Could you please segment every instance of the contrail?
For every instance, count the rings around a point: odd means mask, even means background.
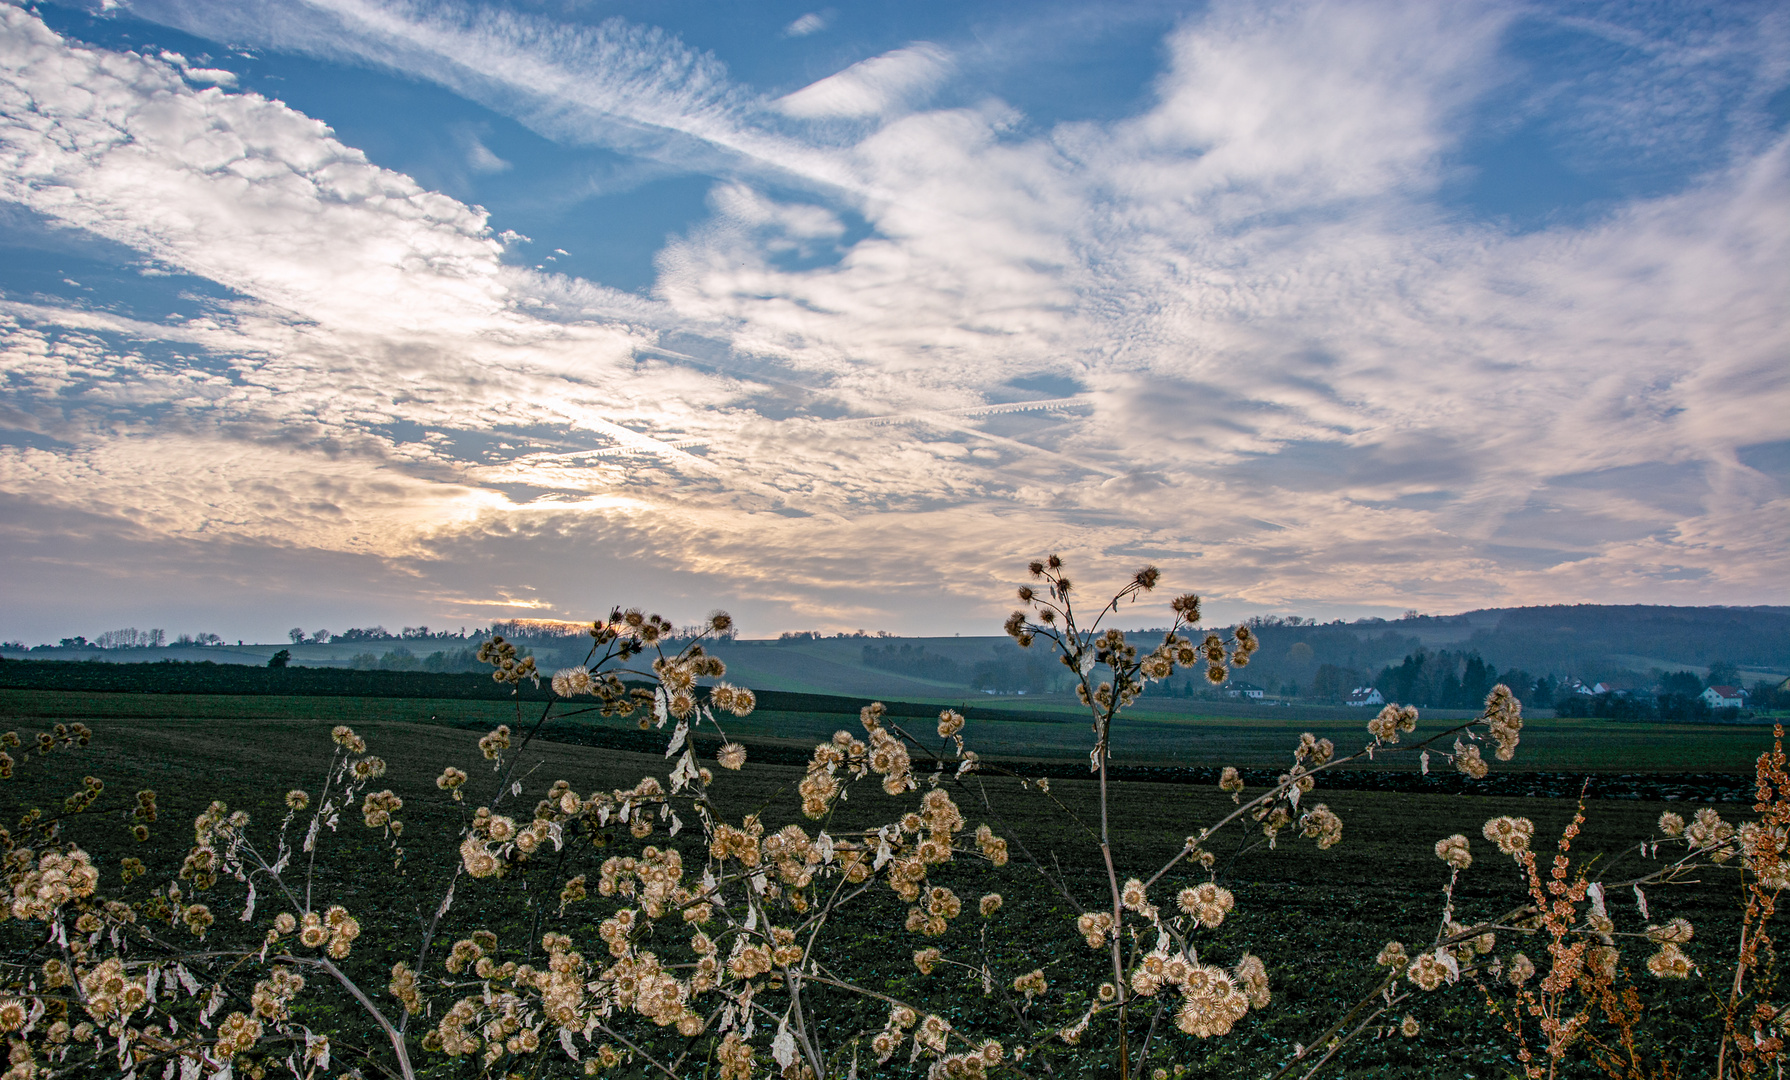
[[[577,459],[618,457],[645,454],[668,454],[672,451],[681,451],[689,448],[709,445],[709,440],[703,439],[672,441],[654,440],[642,435],[640,441],[631,444],[554,454],[531,454],[522,459],[531,463],[560,462],[576,465]]]
[[[1087,395],[1078,395],[1072,397],[1018,402],[990,404],[943,410],[926,410],[881,416],[844,418],[826,422],[831,425],[847,425],[854,424],[887,425],[930,422],[947,417],[973,417],[1022,412],[1055,412],[1092,404]]]
[[[1072,397],[974,406],[947,410],[928,410],[874,417],[850,418],[826,422],[831,426],[846,425],[898,426],[908,424],[925,424],[1007,447],[1026,455],[1042,455],[1058,459],[1071,466],[1111,477],[1122,476],[1122,472],[1095,463],[1022,441],[984,431],[960,421],[993,415],[1024,412],[1060,412],[1092,404],[1086,395]]]

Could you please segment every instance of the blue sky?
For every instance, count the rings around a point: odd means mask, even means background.
[[[472,624],[509,615],[584,617],[620,601],[688,618],[724,605],[754,634],[792,628],[984,631],[1027,558],[1060,549],[1096,580],[1150,559],[1223,616],[1268,611],[1328,617],[1546,602],[1790,603],[1790,249],[1790,21],[1779,5],[1274,3],[775,4],[132,0],[0,7],[0,530],[7,636],[38,640],[131,624],[269,638],[291,625]]]

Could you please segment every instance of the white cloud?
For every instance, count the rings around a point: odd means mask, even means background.
[[[215,85],[234,89],[237,84],[237,76],[232,72],[224,69],[206,68],[189,68],[184,69],[182,73],[187,80],[204,85]]]
[[[475,172],[487,174],[504,172],[512,168],[512,164],[496,154],[475,137],[469,140],[466,149],[467,163]]]
[[[952,71],[950,53],[928,42],[920,42],[862,61],[776,100],[775,106],[786,115],[806,119],[862,118],[884,115],[916,104],[942,84]]]
[[[817,12],[809,12],[797,18],[787,25],[783,32],[786,37],[806,37],[826,29],[831,21],[831,15]]]
[[[754,168],[840,186],[850,179],[833,167],[831,156],[754,120],[769,113],[760,97],[733,84],[721,62],[663,31],[613,18],[594,26],[571,26],[524,13],[451,3],[426,6],[401,0],[305,0],[300,11],[274,0],[136,0],[131,9],[143,17],[189,31],[340,60],[381,65],[439,83],[557,140],[608,146],[692,169]]]
[[[1052,547],[1100,564],[1107,549],[1162,551],[1171,573],[1233,604],[1449,608],[1526,601],[1783,601],[1790,494],[1738,461],[1739,447],[1788,437],[1789,176],[1783,139],[1670,197],[1635,201],[1596,225],[1513,236],[1445,216],[1432,202],[1460,111],[1495,79],[1503,13],[1417,5],[1220,6],[1173,34],[1155,102],[1135,118],[1027,135],[1000,103],[893,115],[946,61],[879,58],[810,87],[806,117],[887,116],[888,122],[844,142],[801,141],[709,59],[635,27],[555,31],[539,21],[332,1],[329,50],[383,59],[507,107],[541,129],[627,148],[643,124],[829,184],[839,204],[776,193],[750,168],[720,168],[712,220],[666,248],[653,300],[503,267],[483,214],[371,165],[313,120],[255,96],[189,89],[163,63],[68,47],[11,7],[0,74],[0,195],[227,285],[246,298],[173,331],[40,306],[7,308],[4,398],[61,447],[0,455],[0,493],[46,506],[132,505],[131,535],[285,544],[400,562],[419,576],[594,550],[672,589],[725,580],[766,617],[863,625],[866,589],[889,611],[937,600],[977,609],[1022,559]],[[608,602],[575,575],[514,570],[560,604]],[[1611,469],[1685,468],[1671,495],[1597,480]],[[1070,399],[1045,411],[976,413],[976,405],[1043,393]],[[288,26],[243,36],[289,43],[304,35]],[[871,227],[848,246],[847,209]]]
[[[0,196],[322,323],[403,321],[414,327],[461,328],[504,309],[506,289],[483,215],[368,163],[363,154],[334,140],[319,122],[259,96],[190,91],[169,68],[148,59],[66,47],[35,19],[15,8],[0,10],[9,49],[0,77]]]
[[[1270,195],[1283,211],[1304,198],[1375,197],[1431,182],[1450,117],[1493,77],[1488,64],[1508,15],[1495,9],[1402,2],[1380,5],[1338,3],[1270,6],[1223,4],[1170,39],[1171,66],[1158,83],[1159,103],[1127,129],[1143,161],[1133,182],[1164,186],[1138,194],[1205,193],[1240,187]],[[1151,158],[1165,167],[1159,171],[1148,167]]]

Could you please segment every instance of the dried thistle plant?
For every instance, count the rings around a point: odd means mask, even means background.
[[[0,1025],[12,1048],[7,1080],[73,1075],[327,1077],[351,1054],[358,1068],[404,1078],[459,1069],[484,1075],[847,1076],[876,1064],[944,1077],[1036,1074],[1097,1036],[1114,1048],[1111,1075],[1140,1075],[1161,1038],[1221,1039],[1274,1000],[1268,967],[1252,953],[1215,944],[1214,930],[1252,917],[1222,880],[1215,843],[1229,829],[1246,849],[1300,837],[1324,849],[1343,841],[1344,821],[1313,796],[1329,771],[1390,754],[1440,755],[1469,777],[1515,754],[1523,721],[1514,696],[1497,686],[1479,716],[1420,737],[1416,709],[1388,705],[1352,753],[1307,733],[1289,747],[1286,771],[1257,793],[1229,766],[1218,783],[1235,808],[1192,831],[1167,863],[1140,866],[1112,840],[1111,736],[1116,718],[1152,683],[1191,669],[1218,684],[1260,648],[1249,627],[1203,632],[1197,595],[1172,599],[1173,626],[1157,641],[1137,642],[1103,621],[1156,589],[1160,574],[1147,566],[1089,613],[1056,555],[1033,563],[1005,630],[1022,646],[1054,649],[1089,717],[1088,760],[1100,816],[1086,825],[1104,885],[1094,897],[999,820],[987,779],[998,774],[1074,819],[1047,779],[992,766],[971,747],[976,725],[952,709],[912,731],[878,703],[861,710],[858,727],[820,742],[776,798],[742,815],[719,796],[750,755],[724,726],[757,704],[703,642],[732,628],[718,612],[696,640],[680,640],[662,617],[620,607],[592,624],[585,662],[546,676],[511,643],[493,637],[479,651],[498,683],[549,680],[554,700],[477,739],[478,769],[443,766],[432,795],[461,824],[411,951],[390,966],[366,961],[373,913],[324,874],[341,823],[355,816],[396,868],[408,865],[405,799],[375,785],[387,768],[355,731],[339,726],[316,794],[290,791],[283,819],[264,826],[218,802],[198,816],[182,867],[163,878],[127,859],[119,876],[145,898],[134,905],[100,898],[100,871],[51,815],[26,815],[16,832],[0,832],[8,873],[5,909],[33,942],[5,976]],[[1641,1016],[1620,981],[1602,890],[1669,883],[1710,864],[1733,863],[1753,890],[1722,1052],[1744,1071],[1778,1060],[1781,1011],[1752,992],[1744,976],[1769,951],[1765,928],[1786,874],[1783,754],[1760,771],[1760,821],[1732,828],[1708,810],[1642,846],[1683,845],[1684,857],[1623,882],[1587,880],[1569,860],[1576,824],[1545,871],[1531,848],[1534,826],[1518,818],[1494,818],[1483,834],[1516,864],[1529,900],[1508,914],[1468,924],[1456,920],[1453,883],[1474,864],[1471,840],[1450,835],[1434,850],[1451,875],[1436,939],[1413,957],[1396,941],[1381,949],[1379,986],[1279,1069],[1312,1076],[1354,1039],[1377,1032],[1420,1038],[1423,1024],[1404,1008],[1450,986],[1473,985],[1504,1015],[1533,1075],[1582,1046],[1614,1062]],[[532,779],[527,748],[549,718],[587,713],[666,732],[665,769],[624,787],[590,791]],[[1067,901],[1062,947],[1099,955],[1099,973],[1044,957],[997,960],[988,937],[1025,881]],[[857,918],[902,941],[926,990],[908,1000],[826,960],[825,939]],[[1648,969],[1667,979],[1694,971],[1692,928],[1680,919],[1630,932],[1654,949]],[[333,985],[384,1043],[352,1045],[344,1030],[312,1030],[305,1001]],[[966,987],[999,1002],[1008,1015],[998,1030],[970,1031],[947,1016]],[[92,735],[77,724],[38,737],[38,754],[78,750]],[[441,933],[449,915],[511,906],[448,944]],[[141,791],[123,827],[142,836],[157,819],[156,793]],[[70,815],[100,806],[104,783],[93,777],[64,804]],[[1013,862],[1027,871],[992,892],[979,872]],[[878,824],[846,827],[841,808],[874,806]],[[890,926],[872,900],[890,893],[906,913]],[[696,734],[718,739],[714,771],[697,757]],[[1534,938],[1526,951],[1498,955],[1497,943]],[[0,778],[28,763],[0,753]],[[849,1020],[869,1005],[880,1019],[873,1027]]]

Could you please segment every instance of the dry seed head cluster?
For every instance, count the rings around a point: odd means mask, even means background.
[[[509,749],[511,744],[511,730],[507,724],[501,724],[497,728],[483,736],[478,743],[480,751],[487,760],[498,760],[504,750]]]
[[[1511,761],[1518,744],[1523,721],[1520,702],[1507,686],[1498,683],[1490,692],[1485,701],[1482,719],[1488,726],[1488,733],[1497,746],[1495,755],[1499,761]]]
[[[1398,941],[1389,941],[1382,948],[1376,957],[1376,964],[1385,967],[1389,967],[1397,971],[1403,971],[1411,962],[1404,945]]]
[[[1133,970],[1129,980],[1131,990],[1140,997],[1152,998],[1172,988],[1181,998],[1173,1016],[1177,1027],[1185,1033],[1204,1039],[1226,1034],[1252,1007],[1265,1007],[1271,999],[1265,967],[1259,959],[1246,954],[1234,971],[1196,961],[1179,954],[1158,950],[1145,955]]]
[[[1217,928],[1235,906],[1234,894],[1213,882],[1207,882],[1196,886],[1182,889],[1176,896],[1177,906],[1184,914],[1192,918],[1201,926],[1208,928]]]
[[[1683,979],[1688,978],[1695,970],[1695,966],[1677,944],[1669,942],[1662,946],[1647,962],[1647,970],[1658,978]]]
[[[1382,709],[1380,713],[1368,722],[1367,728],[1369,732],[1377,741],[1387,744],[1398,744],[1401,733],[1409,733],[1415,731],[1419,714],[1414,707],[1389,704]]]
[[[1514,856],[1527,851],[1535,831],[1534,823],[1526,818],[1503,816],[1486,821],[1482,830],[1486,839],[1496,844],[1501,853]]]
[[[1462,870],[1469,868],[1472,862],[1472,857],[1468,839],[1464,834],[1455,834],[1437,842],[1434,849],[1436,856],[1453,869]]]
[[[1477,744],[1456,739],[1453,745],[1453,760],[1458,771],[1473,779],[1482,779],[1489,773],[1489,766],[1484,762]]]
[[[1458,977],[1452,956],[1440,950],[1420,954],[1408,963],[1405,978],[1420,989],[1427,992],[1436,990],[1446,982],[1451,982]]]
[[[492,678],[497,682],[517,686],[525,677],[535,685],[539,686],[540,676],[533,656],[519,657],[515,646],[498,635],[483,643],[477,653],[478,661],[493,666]]]
[[[1735,827],[1724,821],[1715,809],[1708,807],[1697,809],[1690,824],[1684,828],[1683,835],[1693,851],[1714,851],[1713,858],[1722,859],[1725,853],[1714,850],[1723,848],[1736,834]]]
[[[1340,842],[1343,824],[1340,818],[1324,804],[1319,803],[1311,807],[1300,819],[1301,836],[1314,839],[1319,850],[1327,849]]]
[[[1519,952],[1511,956],[1506,968],[1506,977],[1513,986],[1521,987],[1525,985],[1534,977],[1537,972],[1535,965],[1526,954]]]

